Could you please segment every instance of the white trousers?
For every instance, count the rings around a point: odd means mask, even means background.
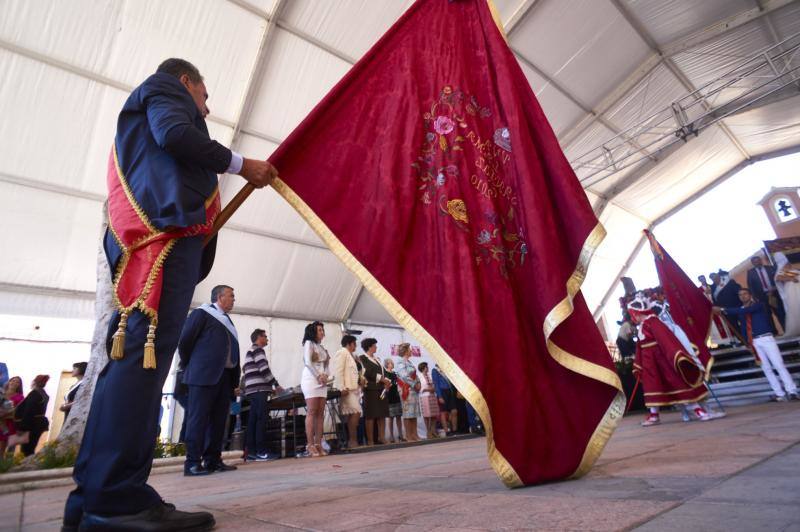
[[[787,370],[785,366],[778,346],[773,336],[771,335],[753,339],[753,344],[761,360],[761,367],[772,389],[777,397],[783,397],[786,393],[793,394],[797,394],[797,387],[791,375]],[[775,372],[779,375],[785,389],[785,392],[777,378]]]

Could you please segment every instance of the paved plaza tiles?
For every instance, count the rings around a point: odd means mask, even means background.
[[[218,531],[271,530],[362,530],[367,531],[544,530],[749,531],[800,531],[800,401],[729,408],[728,417],[710,422],[681,423],[679,413],[665,413],[662,425],[642,429],[640,415],[625,417],[591,474],[581,479],[513,490],[506,489],[491,470],[485,454],[485,439],[477,438],[354,454],[240,465],[239,471],[189,479],[176,472],[154,474],[150,481],[166,499],[182,509],[207,509],[216,515]],[[57,531],[68,485],[0,495],[0,527],[4,530]]]

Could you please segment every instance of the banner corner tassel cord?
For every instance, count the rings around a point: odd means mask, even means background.
[[[586,474],[602,451],[624,410],[625,400],[611,358],[580,292],[592,254],[605,235],[485,0],[441,1],[417,1],[341,80],[269,158],[282,174],[274,186],[386,310],[422,344],[478,413],[486,427],[489,461],[506,486],[515,487]]]

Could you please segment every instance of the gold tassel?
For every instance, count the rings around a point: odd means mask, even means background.
[[[127,321],[127,312],[121,312],[118,329],[113,336],[112,347],[110,357],[113,360],[118,360],[123,359]]]
[[[155,342],[154,344],[156,324],[155,320],[151,320],[148,331],[147,340],[144,346],[143,369],[156,369]]]

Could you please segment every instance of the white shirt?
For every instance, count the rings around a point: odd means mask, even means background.
[[[239,174],[243,165],[243,156],[235,151],[231,151],[232,156],[228,169],[227,167],[226,173],[231,174]]]

